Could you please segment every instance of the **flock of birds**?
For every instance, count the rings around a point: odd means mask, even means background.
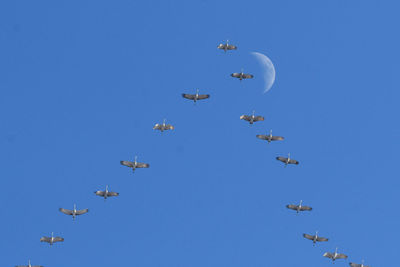
[[[148,168],[151,166],[147,163],[142,163],[137,161],[137,156],[135,156],[134,161],[120,161],[121,165],[131,168],[133,172],[138,168]],[[82,215],[88,213],[89,209],[85,209],[77,210],[75,203],[73,209],[68,209],[60,208],[59,211],[67,215],[72,216],[73,220],[79,215]],[[191,100],[195,103],[200,100],[208,99],[211,95],[207,94],[200,94],[198,89],[195,94],[190,94],[182,93],[183,98]],[[265,135],[262,134],[256,135],[256,137],[269,143],[273,141],[283,141],[285,137],[272,135],[272,129],[269,134]],[[339,259],[348,259],[347,255],[338,252],[336,247],[335,252],[326,252],[322,255],[330,259],[334,262]],[[52,245],[57,242],[64,242],[64,237],[55,236],[52,232],[50,236],[43,236],[39,241],[48,243]],[[287,208],[293,210],[297,213],[305,211],[311,211],[313,207],[302,205],[302,199],[298,205],[294,204],[285,205]],[[254,110],[252,115],[241,115],[239,119],[247,121],[251,124],[260,121],[264,121],[264,117],[259,115],[255,115]],[[312,241],[314,246],[318,242],[324,242],[328,241],[328,238],[319,236],[318,231],[313,235],[304,233],[303,237]],[[105,198],[114,197],[119,196],[119,193],[108,190],[108,184],[104,191],[99,190],[94,192],[95,195]],[[153,128],[154,130],[158,130],[162,132],[169,130],[173,130],[174,126],[170,124],[166,124],[166,120],[164,119],[163,123],[156,123]],[[275,159],[284,163],[285,167],[290,164],[298,165],[299,161],[290,158],[290,152],[287,157],[279,156]],[[244,73],[242,69],[240,73],[232,73],[231,76],[240,80],[253,78],[255,75]],[[227,42],[219,44],[217,48],[223,50],[226,52],[230,50],[236,50],[238,47]],[[352,267],[371,267],[364,264],[363,260],[361,264],[351,262],[348,264]],[[15,267],[44,267],[40,265],[31,265],[30,259],[27,265],[18,265]]]

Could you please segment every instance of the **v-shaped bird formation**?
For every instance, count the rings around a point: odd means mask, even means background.
[[[151,166],[147,163],[137,162],[137,156],[135,156],[134,161],[121,160],[120,164],[132,169],[134,173],[136,169],[147,168]],[[89,209],[78,209],[74,203],[73,209],[60,208],[59,211],[66,215],[72,216],[73,220],[78,216],[88,213]],[[199,94],[199,90],[198,88],[194,94],[186,93],[182,93],[183,98],[193,101],[194,104],[201,100],[205,100],[210,98],[210,94]],[[110,191],[107,184],[103,190],[94,191],[94,195],[101,197],[105,200],[111,197],[115,197],[119,196],[119,192]],[[272,134],[272,130],[270,130],[269,134],[257,134],[256,137],[261,140],[267,141],[268,144],[274,141],[282,141],[286,139],[281,136],[276,136]],[[306,211],[312,211],[314,208],[302,204],[302,200],[300,200],[299,204],[290,204],[286,205],[286,208],[296,211],[296,214]],[[254,110],[251,115],[241,115],[240,120],[246,121],[251,125],[256,122],[260,122],[266,119],[260,115],[256,115]],[[326,252],[321,256],[331,259],[333,263],[337,260],[342,259],[348,259],[347,255],[338,252],[338,248],[336,248],[334,252]],[[48,243],[51,246],[58,242],[64,242],[64,238],[59,236],[54,236],[53,231],[50,236],[44,236],[40,238],[40,242]],[[302,234],[304,238],[312,241],[314,246],[315,246],[317,242],[326,242],[330,239],[318,235],[318,230],[313,235],[305,233]],[[173,125],[167,124],[165,118],[162,123],[156,123],[152,129],[162,132],[176,129]],[[287,157],[281,156],[277,156],[276,159],[284,164],[285,168],[288,165],[298,165],[299,161],[292,159],[289,152]],[[244,73],[243,69],[238,73],[232,73],[231,76],[237,78],[241,81],[245,79],[250,79],[254,78],[254,75],[248,73]],[[226,43],[220,43],[217,47],[225,52],[233,50],[237,50],[237,46],[233,45],[226,41]],[[351,262],[348,264],[352,267],[371,267],[364,264],[363,260],[361,264]],[[31,261],[29,260],[27,265],[18,265],[15,267],[44,267],[40,265],[31,265]]]

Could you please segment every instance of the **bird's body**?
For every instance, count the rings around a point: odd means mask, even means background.
[[[110,191],[108,189],[108,185],[107,185],[105,190],[103,191],[95,191],[94,193],[98,196],[100,196],[104,198],[105,199],[109,198],[107,197],[119,196],[119,193]]]
[[[28,262],[28,265],[18,265],[14,267],[42,267],[44,266],[38,265],[31,265],[30,259]]]
[[[165,118],[162,124],[158,124],[158,123],[154,125],[153,129],[156,130],[160,130],[162,132],[166,130],[173,130],[174,128],[174,126],[165,123]]]
[[[333,262],[338,259],[347,259],[348,257],[347,255],[343,254],[337,253],[337,247],[334,253],[326,252],[322,255],[325,257],[330,258]]]
[[[264,117],[262,116],[257,116],[253,113],[256,113],[253,111],[252,115],[241,115],[240,118],[242,120],[248,121],[251,125],[252,124],[255,122],[260,121],[264,121]]]
[[[266,140],[269,144],[272,141],[280,141],[284,140],[284,137],[278,136],[274,136],[272,135],[272,131],[271,129],[270,134],[266,135],[256,135],[256,137],[262,140]]]
[[[225,54],[227,52],[225,51],[232,50],[236,50],[237,48],[237,46],[229,44],[228,41],[228,39],[225,44],[222,43],[217,46],[218,49],[224,50]]]
[[[133,162],[129,161],[120,161],[120,164],[127,167],[132,168],[133,172],[137,169],[135,168],[149,168],[149,164],[145,163],[141,163],[137,162],[137,156],[135,156],[135,158]]]
[[[361,264],[359,264],[350,262],[349,265],[352,267],[371,267],[363,264],[364,262],[363,260]]]
[[[231,76],[235,78],[238,78],[240,81],[244,79],[249,79],[254,78],[254,75],[250,74],[243,73],[243,69],[240,73],[232,73]]]
[[[40,239],[41,242],[46,242],[50,244],[51,245],[52,245],[57,242],[63,242],[64,240],[64,238],[56,236],[56,237],[53,236],[53,232],[51,236],[52,237],[49,237],[45,236]]]
[[[197,90],[196,94],[187,94],[183,93],[182,96],[184,98],[191,100],[195,101],[193,102],[195,103],[198,101],[196,100],[201,100],[209,98],[211,96],[208,94],[199,94],[199,90]]]
[[[286,167],[289,164],[293,164],[298,165],[299,163],[298,161],[290,158],[290,154],[289,152],[287,159],[286,157],[282,157],[280,156],[276,157],[276,159],[284,163]]]
[[[59,208],[59,211],[67,215],[71,215],[73,218],[74,219],[75,219],[77,215],[81,215],[87,213],[88,211],[88,209],[77,210],[76,207],[75,203],[74,206],[73,210],[65,209],[63,208]]]
[[[318,242],[324,242],[328,241],[328,238],[318,236],[318,230],[315,235],[313,235],[305,234],[304,232],[303,237],[305,238],[313,241],[313,245],[315,245],[317,241]]]
[[[295,210],[297,214],[298,213],[301,211],[311,211],[312,209],[312,208],[308,206],[304,206],[302,205],[302,201],[301,199],[299,205],[289,204],[285,206],[289,209]]]

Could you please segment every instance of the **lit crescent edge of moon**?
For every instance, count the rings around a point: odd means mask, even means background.
[[[272,62],[266,55],[256,52],[251,52],[251,54],[255,56],[259,61],[264,68],[265,72],[264,71],[265,89],[263,92],[264,93],[268,92],[271,88],[274,83],[275,79],[276,71],[275,73],[275,68]]]

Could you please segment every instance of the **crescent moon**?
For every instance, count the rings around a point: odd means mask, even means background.
[[[272,62],[266,55],[256,52],[252,52],[251,54],[255,56],[263,67],[265,71],[264,72],[265,88],[263,93],[265,93],[269,91],[274,83],[275,79],[276,71],[275,73],[275,68]]]

